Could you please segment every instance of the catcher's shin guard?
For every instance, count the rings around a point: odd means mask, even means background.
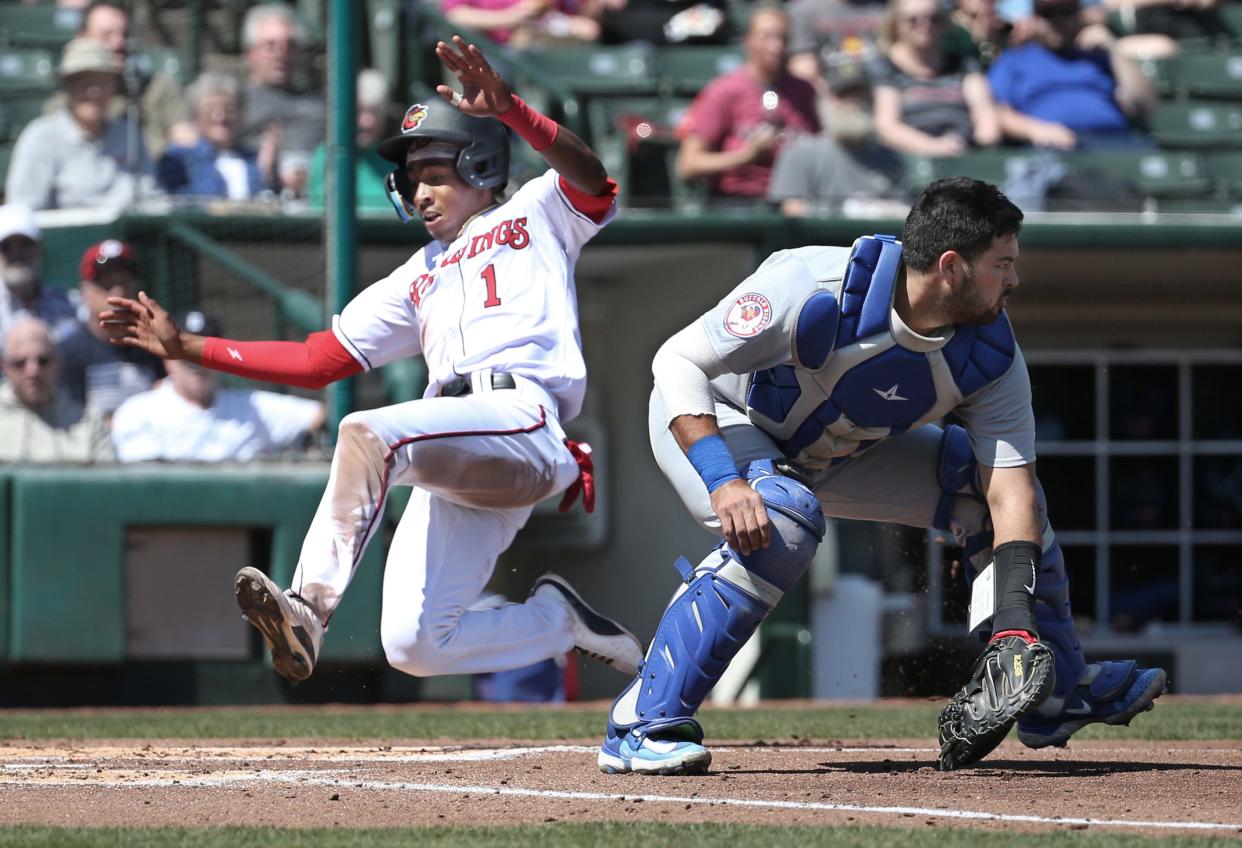
[[[683,557],[676,563],[685,583],[667,608],[637,676],[613,704],[605,741],[598,758],[602,771],[677,774],[705,771],[711,755],[701,744],[703,732],[693,715],[732,659],[783,595],[803,574],[825,532],[825,521],[815,496],[801,484],[773,472],[770,461],[752,464],[746,479],[765,500],[772,525],[772,545],[743,556],[722,544],[693,569]]]
[[[1063,551],[1049,529],[1045,535],[1052,542],[1044,547],[1036,587],[1035,615],[1040,639],[1052,649],[1055,661],[1056,683],[1053,694],[1061,697],[1073,689],[1087,667],[1071,614],[1068,579]]]

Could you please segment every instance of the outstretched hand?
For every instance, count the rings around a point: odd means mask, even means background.
[[[166,310],[144,292],[139,292],[137,300],[123,297],[109,297],[108,302],[113,309],[101,313],[99,317],[100,326],[112,344],[138,348],[164,359],[190,359],[182,333]]]
[[[447,101],[464,113],[479,117],[495,117],[509,110],[512,105],[512,95],[506,83],[490,65],[479,49],[472,44],[468,44],[459,36],[453,36],[451,44],[441,41],[436,44],[435,52],[445,67],[457,76],[462,88],[460,93],[446,85],[437,85],[436,90]]]

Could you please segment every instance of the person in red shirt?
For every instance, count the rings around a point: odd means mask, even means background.
[[[813,85],[786,72],[788,18],[780,8],[762,7],[753,12],[743,43],[746,60],[740,68],[715,78],[697,97],[678,128],[681,145],[676,162],[677,176],[685,182],[706,179],[713,194],[758,199],[765,197],[777,151],[793,136],[820,131]]]

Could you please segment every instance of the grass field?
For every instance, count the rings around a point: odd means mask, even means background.
[[[602,704],[596,709],[462,709],[453,707],[396,709],[337,708],[307,709],[290,708],[91,711],[62,710],[0,711],[0,739],[224,739],[381,739],[460,740],[483,739],[534,740],[590,739],[603,733],[607,710]],[[778,707],[758,709],[703,709],[699,717],[712,738],[735,740],[838,740],[934,738],[940,701],[836,707]],[[1242,739],[1242,702],[1164,699],[1158,709],[1142,716],[1128,730],[1095,725],[1080,732],[1075,739],[1210,740]]]
[[[176,846],[188,848],[387,848],[412,845],[421,848],[458,848],[462,846],[491,846],[495,848],[591,848],[595,846],[669,846],[673,848],[842,848],[861,845],[870,848],[961,848],[984,845],[988,848],[1117,848],[1210,848],[1217,845],[1238,845],[1237,841],[1199,837],[1148,837],[1090,833],[1016,834],[864,827],[761,827],[745,825],[685,825],[604,823],[600,824],[561,824],[520,827],[451,827],[428,829],[309,829],[293,832],[273,828],[123,829],[8,828],[0,831],[0,839],[6,848],[161,848]]]
[[[97,846],[255,846],[259,848],[414,845],[421,846],[531,846],[535,848],[586,848],[598,845],[639,846],[846,846],[971,846],[984,842],[990,848],[1062,846],[1242,846],[1242,833],[1217,830],[1208,835],[1059,829],[1037,833],[994,823],[985,833],[973,828],[844,824],[826,826],[738,823],[652,821],[644,818],[641,804],[621,821],[575,821],[561,812],[543,822],[504,825],[471,826],[467,817],[438,827],[241,827],[226,818],[220,827],[54,827],[23,824],[0,826],[0,844],[6,848]],[[23,767],[7,763],[5,752],[44,745],[52,740],[101,740],[175,740],[188,746],[213,744],[211,740],[289,741],[344,740],[471,745],[474,740],[507,740],[590,743],[604,726],[604,704],[557,709],[482,709],[471,707],[384,707],[0,711],[0,770]],[[755,709],[705,710],[701,716],[711,738],[753,745],[828,745],[880,739],[907,740],[931,747],[939,703],[902,703],[815,708],[804,704]],[[1242,753],[1242,701],[1167,698],[1128,728],[1088,728],[1077,739],[1223,743],[1216,747]],[[29,786],[0,782],[0,802],[11,812],[25,802]],[[401,803],[424,805],[439,803],[442,798],[409,790]],[[1217,765],[1221,779],[1237,782],[1242,765]],[[1046,776],[1049,791],[1069,792],[1062,775]],[[675,783],[647,780],[642,791],[657,792]],[[1145,800],[1136,788],[1132,808],[1141,813]],[[1099,780],[1103,772],[1098,768],[1082,779]],[[1235,798],[1236,820],[1242,820],[1242,802]],[[12,814],[0,821],[23,821]],[[1125,763],[1137,775],[1144,770]]]

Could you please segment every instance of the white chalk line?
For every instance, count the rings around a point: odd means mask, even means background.
[[[834,803],[626,793],[605,793],[521,788],[508,786],[452,785],[399,781],[359,780],[352,777],[331,777],[332,772],[280,771],[261,770],[253,774],[242,775],[185,777],[176,779],[145,778],[118,783],[85,782],[90,785],[116,789],[169,788],[230,788],[242,784],[271,783],[382,791],[398,791],[464,795],[502,796],[584,801],[664,803],[803,811],[832,811],[884,816],[947,818],[961,820],[1052,825],[1080,825],[1104,827],[1209,831],[1222,830],[1242,830],[1242,823],[1056,817],[923,807],[879,806]],[[16,785],[21,788],[82,787],[85,781],[52,779],[33,783],[25,783],[0,777],[0,784]]]

